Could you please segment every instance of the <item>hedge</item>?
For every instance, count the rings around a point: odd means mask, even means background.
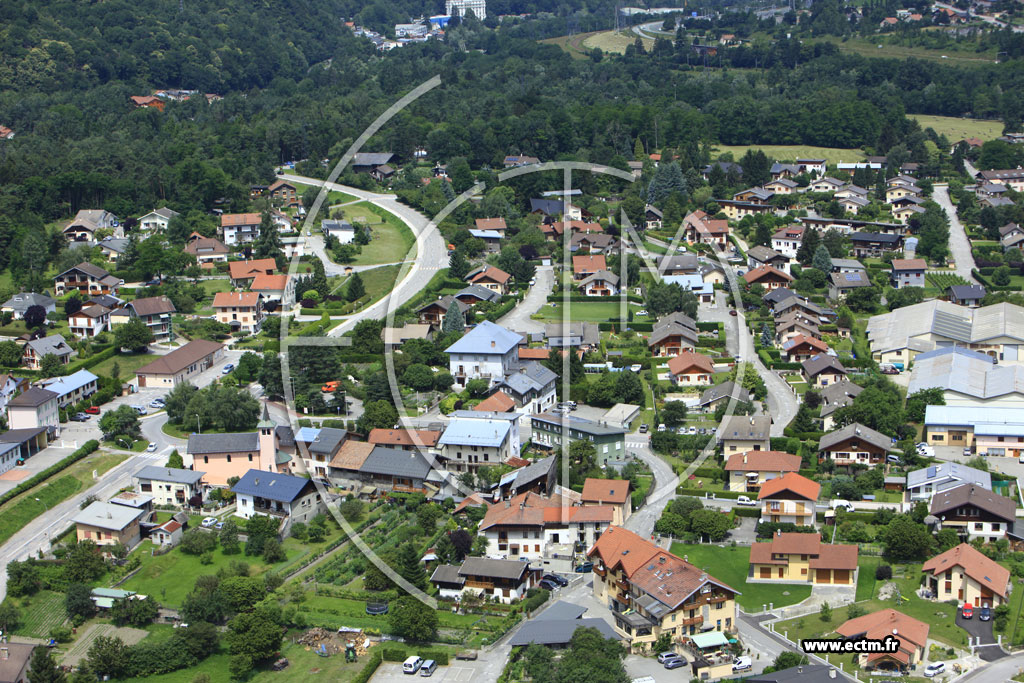
[[[720,331],[721,323],[715,322],[698,322],[697,327],[698,331],[703,332],[707,332]]]
[[[356,675],[351,681],[351,683],[368,683],[375,673],[383,661],[383,654],[381,648],[371,650],[370,657],[366,664]]]
[[[741,507],[737,506],[732,509],[736,516],[754,518],[760,518],[761,514],[760,508],[756,507]]]
[[[684,495],[704,498],[708,493],[712,493],[716,499],[736,499],[742,495],[747,495],[743,493],[731,491],[719,491],[704,489],[699,489],[680,484],[676,491],[677,495]]]
[[[494,322],[512,310],[518,302],[515,298],[511,298],[490,311],[485,315],[485,319]]]
[[[572,303],[589,303],[619,299],[619,297],[602,297],[588,296],[576,293],[573,293],[568,296],[568,301]],[[565,301],[564,293],[559,292],[548,295],[547,302],[552,303],[561,303]],[[644,304],[643,298],[635,294],[627,294],[627,301],[638,304]]]
[[[99,446],[99,442],[95,440],[89,440],[77,450],[57,463],[21,483],[0,497],[0,506],[16,496],[30,489],[78,461],[84,458],[97,450]]]
[[[117,354],[118,349],[112,346],[104,350],[87,358],[72,362],[65,366],[65,374],[68,375],[83,369],[89,369],[112,357]]]

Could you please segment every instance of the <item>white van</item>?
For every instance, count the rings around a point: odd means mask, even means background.
[[[410,656],[403,662],[403,673],[415,675],[421,668],[424,660],[418,656]]]
[[[732,668],[733,672],[739,672],[751,669],[752,665],[752,658],[749,656],[740,656],[735,659]]]
[[[848,512],[854,512],[854,506],[848,501],[840,499],[836,499],[831,501],[830,505],[831,509],[836,510],[842,509]]]

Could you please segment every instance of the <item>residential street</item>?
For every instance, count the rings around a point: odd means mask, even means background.
[[[410,266],[390,294],[367,308],[351,316],[327,334],[331,337],[338,337],[350,330],[362,319],[384,318],[389,310],[393,310],[423,290],[438,270],[447,266],[448,260],[446,245],[436,225],[431,224],[423,215],[398,201],[394,195],[384,195],[367,192],[332,182],[328,188],[357,196],[398,216],[410,229],[416,237],[417,252],[415,258],[405,261]],[[281,173],[278,177],[289,181],[313,185],[323,185],[321,180]]]
[[[541,266],[536,268],[536,284],[530,287],[524,299],[508,313],[497,321],[500,325],[510,330],[522,333],[542,333],[544,329],[544,324],[531,319],[532,315],[538,312],[546,302],[554,287],[554,273],[553,266]]]
[[[943,209],[949,218],[950,226],[950,236],[949,243],[951,255],[956,265],[956,273],[962,277],[970,283],[977,284],[971,272],[976,267],[970,244],[963,226],[957,217],[955,208],[949,199],[948,184],[935,184],[933,191],[933,198]]]
[[[665,507],[675,496],[675,491],[679,481],[678,477],[664,460],[653,453],[648,447],[649,439],[648,434],[628,434],[626,438],[627,442],[627,451],[634,454],[652,469],[655,479],[655,490],[649,495],[647,504],[635,511],[625,523],[625,527],[643,537],[650,537],[653,533],[653,528]]]

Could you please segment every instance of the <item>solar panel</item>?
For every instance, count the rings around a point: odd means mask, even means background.
[[[849,281],[858,282],[861,280],[861,274],[859,273],[848,273],[847,278]]]
[[[936,476],[937,472],[937,468],[934,466],[930,466],[927,471],[927,475],[929,478],[933,478]]]

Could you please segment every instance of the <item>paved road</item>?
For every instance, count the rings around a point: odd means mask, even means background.
[[[328,189],[345,192],[365,200],[398,216],[410,229],[416,237],[416,257],[406,261],[411,266],[389,295],[365,309],[351,316],[327,334],[331,337],[338,337],[351,330],[360,320],[385,317],[389,309],[394,310],[424,289],[438,270],[447,267],[448,262],[447,249],[439,230],[420,213],[400,203],[394,195],[371,193],[335,183],[329,185]],[[277,177],[290,181],[319,186],[325,184],[322,180],[287,174],[282,174]]]
[[[955,208],[950,200],[947,185],[935,184],[933,191],[933,198],[946,213],[949,219],[950,225],[949,247],[956,266],[956,274],[962,277],[970,283],[977,283],[971,272],[975,267],[975,263],[970,244],[963,225],[957,217]]]
[[[651,451],[648,446],[648,434],[631,434],[627,437],[631,442],[642,443],[642,447],[633,446],[629,450],[652,469],[655,479],[655,490],[649,496],[646,504],[630,516],[623,526],[643,537],[652,536],[654,526],[666,506],[674,497],[679,481],[678,477],[667,463]]]
[[[536,283],[530,287],[524,299],[508,313],[498,320],[498,324],[508,329],[522,333],[543,333],[545,324],[531,319],[532,315],[538,312],[546,302],[554,287],[554,273],[553,266],[541,266],[536,269]]]
[[[980,609],[976,608],[973,619],[964,619],[958,610],[956,618],[956,625],[963,629],[980,645],[988,645],[975,650],[975,654],[984,661],[992,662],[1008,657],[1007,653],[996,644],[997,640],[993,634],[993,621],[982,621],[979,617]]]
[[[1016,676],[1024,672],[1024,653],[1004,658],[973,671],[960,678],[956,679],[958,683],[1004,682],[1010,681]]]

